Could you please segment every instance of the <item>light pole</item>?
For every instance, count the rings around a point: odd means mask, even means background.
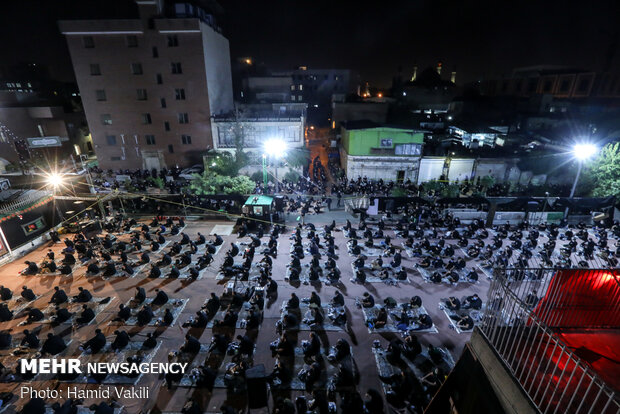
[[[276,159],[275,166],[275,194],[277,194],[279,190],[279,186],[277,170],[278,162],[285,155],[286,149],[286,144],[283,140],[279,139],[269,139],[264,143],[264,147],[265,153]]]
[[[598,149],[595,145],[587,143],[583,144],[578,144],[574,146],[572,151],[573,155],[578,161],[578,167],[574,182],[568,199],[573,199],[582,169],[583,163],[590,158],[595,155]],[[567,206],[564,213],[564,218],[568,218],[569,207]]]

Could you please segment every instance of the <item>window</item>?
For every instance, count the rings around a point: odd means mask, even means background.
[[[169,153],[174,153],[174,148],[172,144],[170,144],[169,143],[168,148]]]
[[[142,123],[143,124],[151,124],[152,122],[150,113],[146,113],[141,115]]]
[[[111,116],[110,114],[102,114],[101,117],[101,121],[103,125],[112,125],[112,121]]]
[[[191,136],[187,135],[183,135],[181,136],[182,142],[182,144],[188,145],[192,143],[191,140]]]
[[[99,64],[90,64],[90,74],[93,76],[97,76],[101,75],[101,72]]]
[[[291,85],[291,88],[290,88],[293,92],[295,89],[295,85]]]
[[[297,98],[298,101],[302,101],[302,96],[300,95],[298,95]]]
[[[167,37],[167,41],[168,47],[177,47],[179,44],[177,35],[168,35]]]
[[[589,79],[583,79],[579,81],[577,90],[579,91],[577,92],[586,92],[589,86]]]
[[[291,95],[291,100],[294,101],[295,101],[295,96],[293,95]]]
[[[185,124],[189,123],[188,113],[178,113],[178,122],[181,124]]]
[[[94,38],[91,36],[84,36],[82,39],[84,48],[93,48],[95,47],[94,42]]]
[[[421,155],[421,145],[419,144],[399,144],[395,145],[395,155]]]
[[[132,63],[131,66],[131,70],[132,74],[137,75],[142,75],[143,73],[142,65],[139,63]]]
[[[146,144],[149,145],[155,145],[155,136],[153,135],[145,135]]]
[[[107,99],[106,95],[105,90],[96,90],[96,100],[99,101],[106,101]]]
[[[156,76],[156,80],[157,84],[161,84],[163,83],[162,76],[161,74],[157,74]]]
[[[165,98],[161,98],[160,101],[161,102],[161,106],[162,108],[166,108],[167,106]]]
[[[303,86],[301,83],[299,86],[298,84],[298,88],[301,92],[303,90]]]
[[[152,56],[153,58],[157,58],[159,57],[158,53],[158,49],[157,47],[153,47],[152,50]]]
[[[107,145],[112,146],[116,145],[117,142],[116,137],[115,135],[110,135],[106,136]]]
[[[182,89],[175,89],[175,99],[178,100],[185,100],[185,90],[181,88]]]
[[[165,131],[170,131],[170,123],[167,121],[165,121],[164,124]]]
[[[113,156],[109,159],[112,161],[120,161],[121,159],[121,157],[119,156]]]
[[[127,45],[129,47],[138,47],[138,40],[137,36],[133,35],[130,35],[126,37]]]
[[[182,69],[181,64],[180,62],[172,62],[171,65],[171,70],[172,74],[180,74],[182,73]]]
[[[147,93],[146,89],[138,89],[136,90],[137,94],[137,100],[139,100],[143,101],[147,100]]]

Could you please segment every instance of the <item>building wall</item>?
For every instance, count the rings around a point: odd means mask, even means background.
[[[71,21],[60,22],[60,29],[66,36],[86,115],[100,167],[106,169],[131,169],[158,166],[190,165],[200,162],[202,153],[212,146],[210,118],[213,110],[222,111],[232,109],[232,88],[227,40],[197,19],[155,19],[154,29],[149,29],[147,20]],[[128,47],[127,32],[138,37],[138,47]],[[91,76],[90,64],[100,64],[101,76]],[[84,48],[84,35],[93,36],[94,48]],[[132,74],[131,63],[141,63],[142,75]],[[137,100],[137,89],[147,89],[147,100]],[[172,62],[181,64],[182,74],[172,74]],[[112,125],[103,125],[101,117],[104,113],[111,115]],[[178,46],[169,47],[167,38],[173,34],[178,40]],[[188,113],[189,123],[181,124],[177,116],[181,113]],[[176,100],[175,89],[184,89],[185,100]],[[105,90],[106,101],[97,100],[96,90]],[[143,124],[143,114],[150,114],[151,124]],[[116,136],[116,144],[110,146],[106,136]],[[148,144],[146,135],[154,136],[155,144]],[[191,143],[183,143],[182,134],[191,137]],[[157,48],[157,58],[153,52],[153,48]],[[169,131],[164,127],[167,121],[169,125]],[[162,80],[158,84],[158,74]],[[165,99],[165,109],[161,103]]]
[[[343,127],[342,134],[342,144],[347,153],[351,155],[371,155],[371,148],[380,148],[382,139],[392,139],[392,144],[423,144],[424,140],[424,136],[422,132],[415,132],[411,130],[398,129],[394,128],[382,128],[377,128],[353,130],[347,130]]]
[[[335,102],[332,105],[332,127],[335,128],[339,126],[342,121],[350,121],[367,120],[379,123],[385,123],[387,119],[388,105],[383,103],[379,103]]]
[[[304,130],[305,126],[303,117],[296,120],[291,119],[289,120],[239,121],[239,127],[235,126],[236,122],[232,121],[221,121],[213,120],[212,125],[213,129],[214,149],[234,149],[232,138],[237,127],[239,131],[245,130],[246,137],[245,144],[245,148],[249,150],[258,148],[262,150],[262,144],[269,139],[277,138],[284,140],[289,148],[304,147]]]
[[[417,178],[420,162],[420,157],[411,157],[405,156],[401,157],[375,156],[353,156],[348,154],[344,151],[341,151],[341,158],[344,158],[342,165],[346,172],[348,178],[353,179],[366,176],[369,179],[377,180],[379,179],[396,181],[398,177],[398,171],[404,171],[404,180],[410,180],[414,182]]]
[[[201,23],[202,39],[205,51],[204,56],[204,64],[206,71],[209,103],[211,114],[217,114],[226,113],[233,110],[233,99],[231,63],[229,48],[229,42],[225,37],[206,24]]]

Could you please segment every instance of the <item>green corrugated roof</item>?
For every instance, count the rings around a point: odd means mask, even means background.
[[[257,196],[249,196],[245,203],[245,205],[269,205],[273,202],[273,198],[268,196],[261,195]]]

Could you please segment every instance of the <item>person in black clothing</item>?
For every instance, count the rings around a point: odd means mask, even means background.
[[[293,292],[291,295],[290,299],[287,301],[286,306],[287,309],[298,309],[300,304],[300,302],[298,296]]]
[[[129,343],[130,342],[130,338],[127,332],[122,330],[117,330],[113,332],[116,336],[114,340],[111,345],[111,348],[116,351],[116,350],[120,350],[125,348]]]
[[[146,293],[144,288],[137,286],[136,288],[136,292],[133,299],[135,302],[140,303],[144,302],[146,299]]]
[[[0,299],[4,301],[7,301],[11,299],[13,295],[12,291],[10,289],[3,286],[0,286]]]
[[[149,349],[153,349],[157,346],[157,342],[154,336],[153,337],[153,333],[149,332],[148,334],[147,332],[147,337],[143,343],[142,348]]]
[[[38,273],[39,269],[38,265],[34,262],[29,261],[25,261],[26,266],[27,265],[26,269],[21,273],[24,275],[34,275]]]
[[[78,324],[87,324],[91,322],[95,317],[95,315],[94,311],[85,304],[83,304],[82,307],[82,311],[80,315],[76,320],[77,325]]]
[[[30,348],[39,348],[40,344],[40,341],[36,334],[35,334],[27,329],[22,333],[24,333],[24,337],[21,342],[20,345],[22,346],[26,345]]]
[[[168,326],[172,324],[174,320],[174,316],[171,312],[169,308],[166,308],[164,314],[162,318],[163,324],[163,325]]]
[[[47,354],[56,355],[66,349],[66,345],[64,341],[61,336],[55,335],[52,333],[48,333],[46,341],[43,344],[41,351],[42,354]]]
[[[36,296],[33,291],[26,286],[23,286],[22,288],[21,295],[24,299],[28,301],[32,301],[36,299]]]
[[[200,351],[200,347],[201,345],[198,339],[188,333],[185,336],[185,341],[183,345],[181,346],[180,351],[187,353],[196,354]]]
[[[50,319],[56,324],[60,324],[65,322],[69,320],[73,315],[66,308],[62,308],[58,306],[56,306],[54,316]]]
[[[212,292],[210,298],[204,306],[203,304],[203,309],[205,309],[209,317],[213,317],[217,312],[220,308],[220,300],[218,296],[213,292]]]
[[[57,286],[55,287],[54,288],[54,293],[51,298],[49,302],[49,303],[60,304],[64,303],[68,301],[68,298],[65,291]]]
[[[100,269],[97,260],[96,262],[90,263],[87,268],[87,274],[90,275],[97,275],[100,271]]]
[[[37,308],[28,308],[28,314],[27,318],[26,323],[38,322],[44,319],[44,314]]]
[[[105,337],[100,329],[95,329],[95,335],[85,343],[84,343],[82,347],[84,351],[91,350],[89,351],[93,354],[100,352],[105,346],[107,341]]]
[[[321,342],[318,336],[315,332],[311,332],[309,339],[310,340],[302,342],[302,346],[303,352],[305,357],[312,357],[319,354],[321,350]]]
[[[83,288],[84,287],[78,287],[79,292],[78,295],[74,296],[74,301],[77,302],[88,302],[92,299],[92,295],[88,290]]]
[[[0,322],[10,321],[13,317],[13,311],[11,311],[5,303],[0,303]]]
[[[369,388],[366,393],[366,398],[364,401],[364,410],[365,414],[384,414],[383,402],[383,398],[380,392],[373,388]]]
[[[149,278],[158,278],[161,276],[161,272],[160,268],[156,265],[152,265],[148,275]]]
[[[117,314],[117,317],[112,321],[119,322],[124,322],[128,320],[131,316],[131,309],[123,304],[119,304],[119,310]]]
[[[163,291],[159,289],[155,289],[156,295],[152,302],[153,307],[154,306],[159,306],[163,305],[167,303],[169,299],[167,294]]]
[[[141,310],[136,314],[138,324],[143,326],[144,325],[148,324],[152,319],[154,315],[151,306],[147,304],[143,306]]]

